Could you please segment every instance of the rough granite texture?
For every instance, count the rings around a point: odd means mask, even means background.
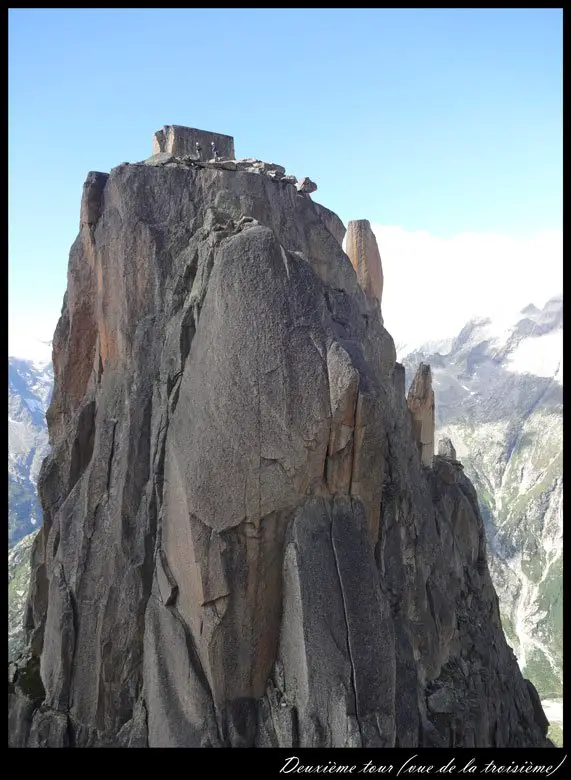
[[[368,220],[355,220],[349,222],[346,243],[347,254],[356,272],[359,283],[368,299],[377,303],[380,308],[381,304],[384,280],[380,255],[375,235]]]
[[[214,142],[219,156],[234,161],[234,139],[230,136],[196,129],[178,125],[167,125],[153,135],[153,155],[164,153],[180,157],[187,155],[197,158],[196,142],[201,146],[200,160],[206,160],[212,158],[211,142]]]
[[[435,424],[435,401],[430,366],[421,363],[413,380],[407,396],[407,404],[412,420],[413,433],[419,452],[422,466],[432,467],[434,452]],[[439,455],[443,454],[439,448]]]
[[[67,293],[54,339],[55,388],[48,416],[52,452],[44,463],[38,485],[45,518],[32,553],[32,579],[26,617],[28,650],[10,670],[10,745],[15,746],[234,746],[549,746],[542,710],[504,638],[487,564],[483,525],[475,492],[460,465],[436,455],[432,469],[422,468],[414,418],[406,404],[403,367],[396,363],[393,340],[368,302],[342,244],[344,228],[336,216],[276,177],[164,157],[88,175],[82,199],[80,233],[70,252]]]
[[[456,451],[450,438],[448,437],[441,437],[438,442],[438,455],[456,461]]]

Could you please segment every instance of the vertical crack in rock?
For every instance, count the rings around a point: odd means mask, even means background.
[[[113,465],[113,461],[115,450],[115,437],[118,421],[114,420],[112,422],[112,437],[109,457],[108,462],[106,484],[106,492],[109,493],[111,482],[112,471]]]
[[[95,430],[95,425],[96,405],[95,401],[91,401],[83,407],[79,413],[76,432],[72,450],[71,458],[69,484],[69,490],[71,491],[90,463],[93,453]]]
[[[326,463],[326,482],[331,493],[351,493],[351,482],[354,469],[356,413],[360,375],[354,367],[349,355],[338,342],[334,341],[327,352],[327,365],[331,411],[331,424]]]
[[[103,200],[104,190],[110,174],[93,171],[88,173],[86,180],[83,186],[83,194],[81,207],[80,224],[88,227],[93,231],[97,224],[102,214],[104,202]]]
[[[352,647],[353,642],[350,633],[348,618],[347,612],[348,608],[344,585],[334,538],[334,532],[333,519],[331,519],[331,544],[342,601],[343,607],[343,613],[345,628],[348,653],[351,671],[350,676],[350,682],[354,704],[354,711],[361,739],[363,742],[363,730],[361,726],[359,714],[359,708],[357,696],[356,673]]]
[[[366,746],[549,747],[540,703],[523,678],[504,636],[486,560],[484,529],[475,492],[448,442],[434,456],[434,400],[429,367],[421,365],[407,398],[393,341],[381,322],[383,279],[380,254],[369,222],[349,222],[345,255],[341,219],[311,199],[317,185],[286,174],[283,166],[256,160],[235,160],[232,137],[169,124],[155,134],[152,158],[87,176],[81,201],[79,234],[69,254],[67,293],[53,341],[54,390],[47,416],[51,451],[42,467],[38,488],[45,520],[34,545],[26,619],[28,647],[9,673],[9,746],[76,747]]]

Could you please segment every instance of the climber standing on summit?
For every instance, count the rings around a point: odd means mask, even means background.
[[[214,141],[211,142],[211,147],[212,153],[214,160],[218,160],[218,154],[216,146]]]
[[[198,159],[201,159],[202,152],[202,148],[199,142],[197,141],[196,140],[195,148]]]

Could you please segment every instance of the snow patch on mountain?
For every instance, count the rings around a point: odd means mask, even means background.
[[[507,366],[510,371],[517,373],[526,373],[544,377],[552,377],[562,384],[563,350],[563,335],[561,330],[545,334],[534,338],[530,338],[520,342],[513,352],[509,355]]]
[[[562,447],[562,297],[550,298],[541,310],[532,303],[514,314],[506,311],[496,317],[473,318],[448,345],[430,343],[402,356],[409,382],[421,361],[431,364],[436,403],[437,438],[448,435],[477,490],[487,534],[490,570],[499,597],[504,629],[524,672],[547,700],[559,700],[562,690],[562,526],[563,522]]]
[[[36,399],[27,397],[29,398],[24,398],[25,403],[32,412],[36,411],[40,411],[41,413],[45,413],[44,404]]]
[[[8,457],[9,519],[8,538],[10,547],[41,523],[41,511],[37,495],[36,485],[41,465],[49,450],[49,442],[45,414],[51,398],[53,382],[53,367],[36,354],[32,361],[17,357],[8,357]]]

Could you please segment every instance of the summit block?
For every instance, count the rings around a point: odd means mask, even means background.
[[[165,125],[162,130],[155,132],[153,138],[153,155],[165,152],[177,157],[189,155],[197,158],[196,143],[201,146],[201,152],[200,159],[206,160],[212,158],[211,143],[214,142],[219,156],[225,158],[235,160],[234,139],[230,136],[178,125]]]

